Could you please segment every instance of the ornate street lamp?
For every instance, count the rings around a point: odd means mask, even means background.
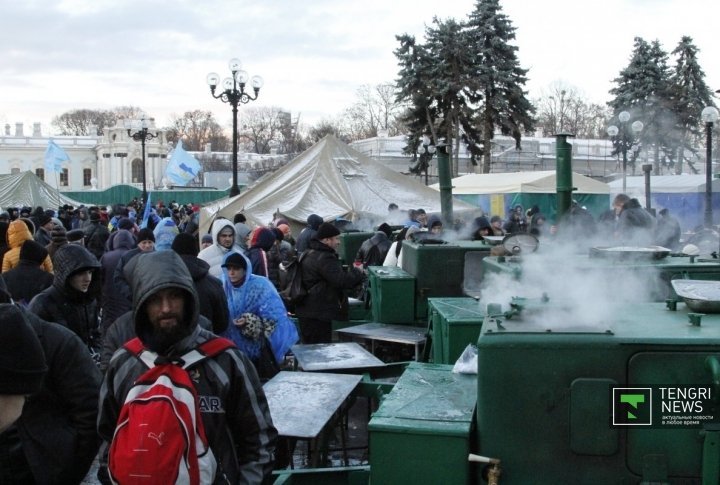
[[[627,124],[630,118],[630,112],[623,111],[618,114],[618,119],[620,123],[620,128],[614,125],[608,126],[607,131],[608,135],[613,138],[615,142],[619,147],[623,157],[623,193],[626,193],[627,161],[627,151],[636,143],[636,139],[644,127],[644,124],[638,120],[632,123],[631,127],[632,131],[632,135],[630,138],[627,128]],[[615,138],[620,134],[619,139]]]
[[[711,228],[713,223],[712,194],[712,132],[713,126],[720,116],[718,109],[712,106],[706,106],[701,113],[701,118],[706,127],[706,180],[705,203],[705,224],[706,228]]]
[[[127,131],[128,135],[135,141],[141,141],[142,161],[142,193],[143,207],[147,200],[146,173],[146,152],[145,145],[147,141],[157,137],[158,133],[152,133],[148,131],[148,125],[147,120],[143,117],[140,124],[141,128],[136,132],[132,134],[132,128],[128,128]]]
[[[246,104],[257,99],[260,89],[263,85],[263,79],[259,76],[253,76],[250,80],[252,88],[254,92],[254,98],[245,90],[250,74],[241,69],[241,60],[234,58],[229,61],[228,65],[233,77],[226,77],[222,82],[222,87],[223,91],[216,95],[215,90],[219,83],[220,79],[219,75],[215,73],[211,73],[207,75],[207,82],[210,87],[211,93],[213,97],[231,105],[233,116],[233,170],[232,184],[229,195],[232,197],[239,194],[238,179],[238,136],[237,123],[238,103]]]
[[[429,136],[427,134],[423,134],[421,141],[421,144],[418,148],[417,153],[420,161],[419,166],[424,169],[425,173],[425,181],[426,187],[428,184],[428,174],[430,162],[432,159],[436,151],[436,148]]]

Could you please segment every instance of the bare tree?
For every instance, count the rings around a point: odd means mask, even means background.
[[[549,92],[543,92],[542,96],[534,103],[538,113],[536,126],[540,129],[543,136],[552,136],[558,133],[570,133],[578,137],[587,138],[605,138],[604,127],[611,114],[608,108],[603,105],[594,104],[583,98],[576,88],[557,81],[550,87]]]
[[[278,146],[283,133],[284,121],[286,118],[285,112],[276,107],[253,107],[244,108],[241,112],[239,123],[240,128],[239,131],[240,140],[245,144],[247,150],[259,154],[266,154],[270,153],[271,146]]]
[[[377,136],[380,130],[385,130],[390,137],[399,133],[398,115],[400,111],[400,106],[395,99],[396,93],[394,85],[389,83],[385,83],[373,86],[366,84],[359,87],[356,92],[356,100],[354,104],[345,110],[343,122],[346,133],[351,141]]]
[[[88,136],[89,135],[101,135],[105,127],[113,126],[117,118],[114,112],[103,110],[79,109],[66,112],[58,116],[54,117],[51,123],[58,131],[60,135]],[[92,126],[96,132],[91,133]]]
[[[203,151],[206,144],[210,143],[213,151],[228,151],[231,145],[230,141],[210,111],[195,110],[186,112],[181,116],[174,114],[171,117],[171,126],[167,128],[169,141],[176,141],[181,138],[185,147],[188,151]]]
[[[348,137],[343,132],[341,124],[338,120],[326,119],[322,119],[309,128],[307,138],[310,144],[313,144],[328,135],[332,135],[341,140],[348,142]]]

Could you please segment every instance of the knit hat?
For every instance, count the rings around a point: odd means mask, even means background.
[[[272,228],[272,232],[273,232],[277,241],[281,241],[284,239],[284,235],[283,233],[279,228],[275,227],[276,228]]]
[[[148,228],[142,228],[138,233],[137,238],[138,242],[140,242],[148,240],[155,242],[155,237],[153,233],[153,231]]]
[[[38,223],[39,226],[43,226],[48,223],[51,222],[52,218],[50,215],[45,212],[42,212],[44,213],[38,215],[37,219]]]
[[[84,237],[84,233],[83,230],[79,229],[73,229],[75,230],[68,231],[66,234],[67,241],[70,243],[75,242],[80,240]]]
[[[379,226],[378,226],[377,230],[380,231],[384,232],[387,236],[389,239],[392,235],[392,227],[388,224],[384,222]]]
[[[22,260],[30,261],[34,263],[41,264],[45,259],[48,255],[46,248],[41,245],[33,240],[26,240],[21,246],[19,258]]]
[[[212,236],[211,234],[204,234],[202,237],[201,242],[203,243],[207,243],[211,244],[213,243]]]
[[[235,266],[247,270],[247,262],[245,258],[241,255],[235,252],[228,255],[222,265],[222,267]]]
[[[333,225],[329,223],[322,223],[319,227],[314,239],[320,240],[337,236],[340,234],[340,231]]]
[[[43,351],[37,336],[23,314],[21,309],[12,304],[1,304],[0,309],[0,360],[0,395],[26,395],[38,392],[41,388],[44,376],[47,371],[47,367]]]
[[[172,242],[171,249],[180,255],[188,255],[195,256],[199,253],[199,249],[197,239],[189,233],[179,233]]]
[[[0,220],[5,221],[9,221],[10,217],[10,216],[9,212],[5,211],[1,211],[3,212],[0,212]]]
[[[89,214],[89,220],[95,222],[100,221],[101,219],[100,213],[97,211],[91,211]]]
[[[119,229],[132,230],[134,226],[134,224],[131,219],[130,219],[126,217],[123,217],[118,220],[117,224],[117,228]]]
[[[62,225],[55,224],[51,232],[51,237],[53,244],[60,245],[68,242],[67,237],[67,232],[64,226]]]
[[[323,222],[323,218],[320,216],[316,214],[311,214],[307,219],[307,223],[312,229],[317,230],[319,227]]]

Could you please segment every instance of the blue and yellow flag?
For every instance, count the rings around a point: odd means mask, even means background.
[[[198,160],[186,151],[185,151],[181,140],[179,140],[177,145],[170,157],[166,172],[166,177],[174,185],[185,186],[197,176],[201,170],[201,166]]]
[[[61,164],[66,161],[70,161],[70,158],[65,151],[52,140],[49,140],[47,148],[44,156],[45,166],[45,170],[48,172],[61,172],[62,170]]]

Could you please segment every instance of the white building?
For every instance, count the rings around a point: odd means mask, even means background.
[[[67,191],[89,190],[94,188],[101,190],[120,184],[127,184],[142,188],[142,144],[133,140],[128,134],[127,128],[121,127],[108,128],[102,136],[42,136],[40,123],[33,123],[32,134],[26,134],[22,123],[16,123],[14,133],[11,132],[11,126],[7,124],[0,138],[0,174],[10,174],[31,171],[51,186]],[[154,190],[162,186],[162,181],[167,165],[167,155],[171,147],[167,142],[166,132],[156,129],[151,122],[149,131],[158,136],[147,141],[145,151],[147,172],[146,181],[148,190]],[[46,173],[44,158],[44,154],[50,139],[63,148],[70,158],[69,162],[62,163],[62,173]]]

